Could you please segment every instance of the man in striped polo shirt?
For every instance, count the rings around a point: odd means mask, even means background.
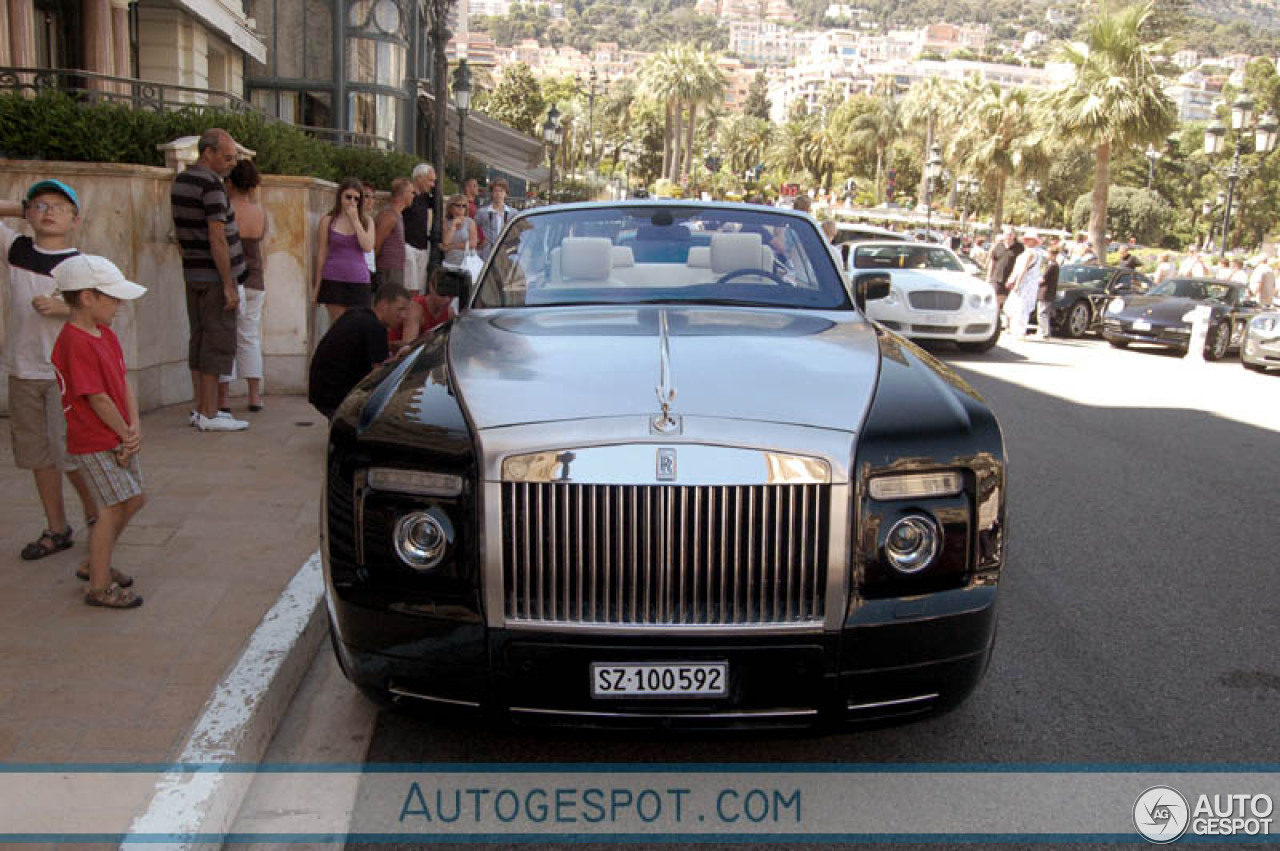
[[[217,411],[218,376],[231,373],[236,349],[236,312],[239,302],[238,285],[244,280],[247,270],[233,208],[229,202],[223,182],[237,161],[237,144],[227,131],[213,127],[202,134],[198,142],[198,159],[175,178],[170,197],[176,235],[181,247],[190,333],[189,356],[195,402],[190,423],[201,431],[243,431],[250,424]]]

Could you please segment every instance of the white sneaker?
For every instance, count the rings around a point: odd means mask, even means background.
[[[196,423],[196,428],[202,432],[236,432],[249,429],[250,422],[234,419],[230,415],[208,418],[200,415]]]
[[[188,424],[193,427],[197,426],[200,415],[198,411],[193,409],[190,413],[188,420]]]

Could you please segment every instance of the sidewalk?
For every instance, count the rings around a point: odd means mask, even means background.
[[[202,434],[187,426],[188,406],[161,409],[144,415],[142,465],[149,501],[120,540],[114,564],[134,577],[145,606],[129,612],[85,607],[74,569],[87,555],[87,536],[76,495],[68,485],[65,497],[77,544],[70,550],[30,563],[18,558],[23,544],[35,538],[44,525],[30,472],[14,469],[7,433],[0,444],[0,571],[6,591],[0,601],[0,763],[161,763],[173,759],[215,685],[294,574],[318,547],[318,514],[327,423],[300,397],[268,396],[265,412],[243,414],[243,399],[236,400],[234,415],[252,420],[250,431],[234,434]]]

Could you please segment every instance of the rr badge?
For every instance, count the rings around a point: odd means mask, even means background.
[[[659,482],[670,482],[676,480],[676,450],[673,448],[659,448],[657,452],[657,460],[656,477]]]

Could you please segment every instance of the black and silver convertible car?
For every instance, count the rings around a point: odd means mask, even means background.
[[[1057,298],[1052,307],[1051,319],[1052,331],[1059,336],[1078,338],[1101,328],[1105,306],[1116,295],[1145,292],[1153,283],[1144,275],[1126,267],[1099,266],[1086,264],[1066,264],[1060,268]]]
[[[847,286],[813,220],[802,214],[744,205],[640,202],[552,206],[512,217],[474,288],[460,284],[461,315],[359,385],[336,412],[329,438],[323,531],[327,601],[335,649],[347,677],[373,697],[472,710],[497,720],[569,725],[785,727],[922,715],[952,707],[975,687],[987,667],[996,632],[996,596],[1005,554],[1005,457],[1000,426],[980,397],[958,375],[913,345],[867,320],[855,302],[886,294],[884,274],[867,271]]]
[[[1132,343],[1152,344],[1185,352],[1189,349],[1192,329],[1192,311],[1200,306],[1209,309],[1208,328],[1203,354],[1207,360],[1220,360],[1240,345],[1249,319],[1261,311],[1258,306],[1246,300],[1246,284],[1208,279],[1177,278],[1165,281],[1142,295],[1118,295],[1108,303],[1104,314],[1103,336],[1114,347],[1123,348]]]

